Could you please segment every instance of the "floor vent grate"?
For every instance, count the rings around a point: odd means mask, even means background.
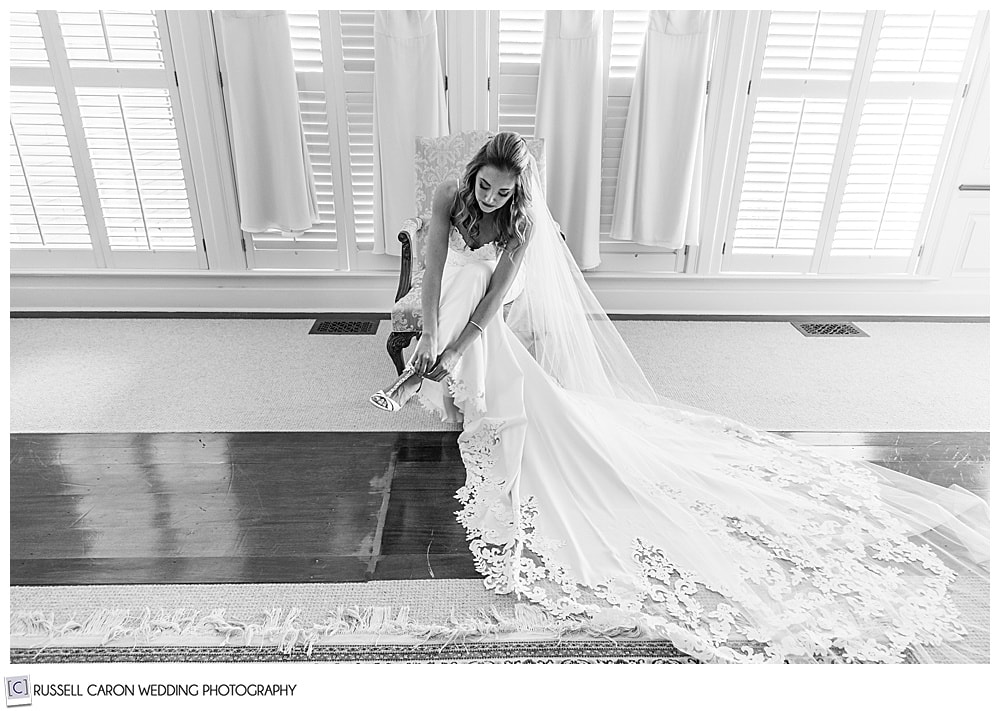
[[[308,334],[333,335],[375,335],[378,329],[379,320],[350,318],[346,319],[324,318],[315,322]]]
[[[864,332],[852,323],[846,322],[791,322],[793,326],[805,336],[810,337],[870,337]]]

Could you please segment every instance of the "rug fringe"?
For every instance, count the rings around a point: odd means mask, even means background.
[[[15,611],[10,614],[10,632],[13,643],[18,638],[43,638],[42,649],[58,643],[73,645],[98,639],[102,645],[130,639],[133,643],[166,643],[177,638],[210,637],[221,645],[272,646],[289,655],[298,649],[310,656],[316,644],[344,642],[343,637],[354,635],[386,637],[381,643],[400,643],[404,638],[415,645],[440,644],[442,649],[450,644],[509,635],[539,635],[560,640],[570,635],[607,638],[640,636],[643,631],[632,619],[594,618],[584,621],[560,619],[529,605],[517,603],[511,616],[493,607],[478,610],[474,616],[460,618],[454,609],[446,622],[423,622],[413,618],[410,606],[339,606],[318,623],[305,622],[299,609],[272,608],[246,620],[228,614],[224,608],[203,611],[187,608],[153,610],[103,609],[81,616],[73,611],[66,620],[57,622],[54,613],[39,611]]]

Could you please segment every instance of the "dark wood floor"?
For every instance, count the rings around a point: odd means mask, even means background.
[[[466,477],[456,444],[457,432],[250,433],[14,434],[10,439],[11,585],[176,583],[341,582],[392,579],[477,577],[462,529],[452,514],[460,506],[453,496]],[[865,459],[944,486],[956,483],[988,499],[989,433],[780,433],[840,457]]]

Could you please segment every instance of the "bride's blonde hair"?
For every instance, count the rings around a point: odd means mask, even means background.
[[[529,172],[530,155],[525,140],[516,132],[500,132],[483,145],[467,165],[460,183],[456,223],[465,229],[471,239],[477,239],[479,232],[479,222],[483,215],[475,195],[475,182],[481,168],[488,165],[515,176],[515,182],[510,200],[495,213],[497,232],[497,247],[505,248],[513,240],[517,240],[519,246],[526,241],[531,222],[526,209],[531,201],[529,186]]]

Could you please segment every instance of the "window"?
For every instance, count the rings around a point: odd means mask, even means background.
[[[527,136],[534,136],[538,80],[544,34],[545,11],[499,11],[497,15],[494,60],[491,72],[498,86],[491,93],[491,130],[513,130]],[[602,143],[601,238],[609,238],[626,119],[632,88],[648,25],[648,11],[606,11],[603,17],[605,82],[604,129]]]
[[[11,263],[13,268],[207,268],[192,186],[164,12],[74,11],[11,12]]]
[[[977,23],[976,14],[809,11],[776,11],[763,14],[756,62],[748,89],[749,98],[734,223],[722,271],[835,272],[913,272],[929,207],[928,195],[945,157],[941,149],[956,116],[963,85],[971,68],[970,48]]]
[[[967,77],[966,60],[976,20],[975,14],[934,13],[916,14],[886,12],[882,20],[865,99],[860,108],[856,136],[845,183],[840,198],[828,261],[831,271],[853,271],[869,261],[881,271],[902,271],[908,266],[913,249],[918,248],[929,195],[953,111],[960,104],[959,93]]]
[[[334,164],[331,143],[331,114],[324,83],[324,65],[319,12],[287,12],[292,51],[298,89],[299,106],[310,162],[314,177],[321,221],[299,235],[266,233],[250,235],[246,264],[252,269],[283,268],[318,268],[333,269],[339,265],[334,185]]]
[[[302,118],[323,221],[300,235],[253,235],[253,250],[248,253],[248,265],[253,269],[279,269],[398,270],[397,257],[372,254],[375,239],[374,190],[374,117],[375,11],[321,11],[287,12]]]
[[[253,235],[253,250],[248,255],[248,266],[258,269],[347,269],[356,250],[371,250],[374,240],[374,168],[373,115],[374,79],[374,11],[307,11],[287,13],[299,96],[299,105],[317,191],[321,222],[298,236]]]

